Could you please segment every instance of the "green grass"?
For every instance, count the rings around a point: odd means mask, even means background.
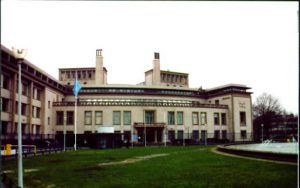
[[[268,187],[277,188],[275,187],[290,188],[297,187],[297,166],[230,157],[216,154],[211,151],[212,147],[150,147],[146,148],[123,149],[107,150],[87,150],[75,151],[45,156],[38,156],[34,158],[25,158],[23,161],[24,169],[37,169],[37,171],[27,172],[24,173],[24,183],[25,187],[37,187],[41,188],[46,187],[111,187],[115,188],[134,187],[142,188],[155,187],[168,187],[172,188],[177,187],[223,187],[234,187],[238,188],[251,187]],[[158,153],[168,153],[168,156],[153,158],[129,164],[102,166],[98,166],[99,163],[122,161],[126,159]],[[3,166],[4,170],[14,170],[7,175],[17,183],[17,161],[4,161]]]

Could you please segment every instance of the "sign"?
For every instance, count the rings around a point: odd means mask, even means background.
[[[100,133],[114,133],[114,127],[110,127],[106,126],[107,127],[98,127],[97,132]]]

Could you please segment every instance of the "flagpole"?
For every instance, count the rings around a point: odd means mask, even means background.
[[[76,151],[77,146],[76,142],[77,144],[76,140],[77,130],[77,96],[75,96],[75,116],[74,114],[75,118],[74,116],[75,121],[74,128],[75,139],[74,144],[74,150]]]
[[[73,90],[75,98],[75,107],[74,114],[75,112],[74,117],[75,120],[74,125],[74,149],[76,152],[77,146],[77,139],[76,141],[77,135],[77,106],[78,94],[81,88],[81,86],[78,80],[77,74],[77,70],[76,72],[74,86]]]
[[[164,114],[165,130],[164,131],[165,135],[164,133],[164,145],[166,148],[167,142],[167,125],[166,118],[166,114]]]
[[[146,131],[145,118],[145,109],[143,112],[143,117],[144,131],[144,143],[145,141],[144,145],[146,148],[146,133],[147,135]]]

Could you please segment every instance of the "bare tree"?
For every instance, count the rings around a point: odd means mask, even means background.
[[[254,118],[261,116],[263,116],[269,113],[277,114],[281,114],[283,112],[283,108],[282,108],[280,103],[278,99],[272,96],[271,94],[263,93],[263,94],[257,97],[256,100],[256,101],[253,106],[253,112]]]
[[[280,115],[284,111],[278,99],[272,96],[271,94],[263,93],[263,94],[257,97],[255,102],[253,105],[253,109],[254,123],[253,121],[254,128],[254,132],[259,135],[261,135],[261,129],[263,128],[264,132],[264,134],[268,139],[269,137],[269,130],[271,127],[272,121],[275,116]],[[261,127],[262,123],[263,127]]]

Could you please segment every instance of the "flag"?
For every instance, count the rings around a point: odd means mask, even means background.
[[[73,93],[76,97],[77,97],[80,90],[81,90],[81,86],[78,80],[76,79],[74,84]]]

